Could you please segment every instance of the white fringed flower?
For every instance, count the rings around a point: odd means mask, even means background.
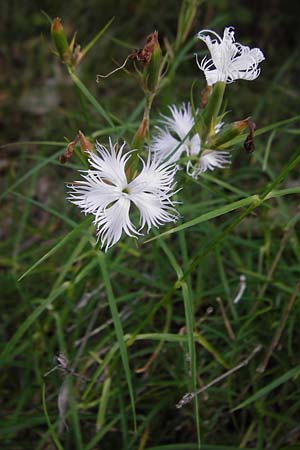
[[[85,180],[77,181],[69,186],[70,190],[68,199],[77,206],[86,214],[91,214],[95,215],[94,222],[97,229],[97,236],[101,241],[101,247],[105,247],[105,251],[120,240],[123,230],[128,236],[135,237],[141,234],[140,230],[146,225],[148,233],[152,226],[157,227],[167,222],[174,222],[178,216],[171,198],[174,194],[173,183],[176,168],[168,163],[160,163],[156,160],[151,161],[149,156],[147,162],[143,162],[143,166],[138,176],[129,182],[124,168],[131,157],[132,152],[124,152],[125,141],[119,150],[110,140],[110,150],[98,143],[96,147],[97,153],[89,153],[90,170],[82,171],[82,176]],[[140,228],[138,231],[130,218],[131,210],[135,205],[139,211],[140,217]]]
[[[212,85],[219,81],[230,83],[238,79],[253,80],[259,76],[260,72],[259,63],[265,59],[264,55],[259,48],[252,49],[235,42],[233,27],[228,27],[224,29],[223,40],[218,34],[211,30],[203,30],[198,33],[197,37],[205,42],[211,54],[210,60],[206,57],[202,59],[201,63],[196,59],[198,67],[204,72],[208,85]],[[211,36],[215,37],[212,40]]]
[[[194,164],[190,161],[188,162],[187,167],[187,173],[191,176],[196,179],[202,173],[208,170],[212,171],[216,168],[224,169],[228,167],[231,161],[230,158],[230,154],[225,151],[205,150],[197,162]]]
[[[198,134],[195,134],[190,137],[187,136],[194,126],[194,119],[192,114],[191,105],[183,103],[179,109],[175,105],[169,106],[171,113],[171,117],[163,116],[161,122],[165,127],[163,128],[156,126],[157,133],[154,137],[151,146],[151,150],[155,156],[162,160],[168,159],[169,163],[173,163],[179,160],[184,152],[188,156],[199,154],[201,143]]]
[[[163,116],[161,122],[165,128],[156,127],[157,133],[154,137],[151,146],[151,150],[155,157],[163,161],[167,161],[171,163],[177,162],[184,154],[192,159],[187,162],[187,173],[194,178],[197,178],[199,175],[207,170],[213,170],[216,168],[225,168],[230,162],[229,153],[217,150],[201,152],[201,141],[199,135],[195,133],[188,137],[187,136],[194,126],[194,119],[192,114],[191,105],[183,103],[179,109],[173,105],[169,107],[171,113],[171,117]],[[215,133],[219,132],[223,124],[222,122],[215,126]]]

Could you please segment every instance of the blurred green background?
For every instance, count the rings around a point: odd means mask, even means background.
[[[177,0],[151,1],[78,1],[67,2],[55,1],[1,1],[1,33],[2,37],[1,56],[1,110],[0,123],[3,143],[21,140],[45,139],[60,140],[61,136],[70,134],[71,129],[83,128],[89,132],[99,126],[99,119],[85,119],[78,109],[78,102],[65,70],[50,51],[49,23],[41,11],[46,12],[51,18],[60,17],[70,38],[76,30],[78,42],[83,46],[115,15],[115,20],[106,34],[80,66],[80,75],[104,105],[109,105],[112,111],[115,105],[119,113],[125,117],[141,95],[132,80],[121,73],[105,81],[99,86],[95,84],[96,73],[107,73],[115,67],[114,60],[121,63],[132,49],[142,47],[148,34],[157,28],[162,43],[165,36],[170,42],[176,35],[177,20],[181,2]],[[230,104],[236,115],[246,113],[256,107],[256,118],[263,124],[297,113],[298,107],[299,53],[299,29],[300,4],[296,1],[271,0],[265,1],[210,1],[201,3],[192,28],[193,33],[208,26],[213,27],[221,33],[224,26],[232,25],[236,26],[236,38],[238,42],[262,48],[267,59],[262,66],[262,75],[256,83],[243,83],[243,96],[237,94],[240,88],[238,82],[232,85],[230,93]],[[187,100],[191,83],[197,76],[203,78],[196,66],[192,52],[178,70],[182,88],[172,91],[172,100]],[[199,40],[198,50],[205,51]]]

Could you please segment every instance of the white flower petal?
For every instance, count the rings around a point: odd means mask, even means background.
[[[171,206],[173,205],[168,196],[163,196],[155,195],[151,193],[143,192],[138,193],[131,194],[131,199],[135,204],[138,208],[140,213],[140,229],[142,229],[146,224],[148,233],[152,226],[158,227],[163,224],[167,222],[173,222],[177,220],[178,216],[175,209]]]
[[[183,103],[179,109],[174,105],[169,106],[171,113],[171,117],[163,116],[162,123],[166,124],[170,130],[174,132],[179,138],[179,140],[183,140],[189,132],[190,132],[194,125],[194,120],[190,103]]]
[[[233,27],[228,27],[224,29],[223,40],[218,34],[211,30],[203,30],[198,33],[197,37],[205,42],[211,54],[210,60],[206,57],[202,59],[201,64],[196,57],[198,67],[204,72],[208,85],[213,85],[218,81],[222,81],[228,83],[232,82],[237,79],[253,80],[259,76],[260,72],[258,64],[265,59],[261,50],[257,48],[252,49],[235,42]]]
[[[179,160],[184,152],[188,155],[200,153],[201,143],[198,133],[188,137],[194,125],[194,119],[192,113],[191,105],[183,103],[179,109],[174,105],[169,106],[171,113],[171,117],[163,116],[161,122],[165,128],[156,127],[157,133],[154,137],[151,146],[152,153],[158,158],[162,160],[168,160],[169,163],[173,163]]]
[[[89,155],[89,162],[91,166],[91,170],[95,170],[97,172],[98,176],[117,186],[118,186],[122,189],[127,186],[127,181],[125,171],[125,166],[127,162],[130,157],[130,152],[124,153],[122,152],[126,144],[125,141],[117,152],[117,144],[113,145],[110,139],[110,151],[105,147],[97,142],[96,149],[98,154],[90,152]]]
[[[220,168],[223,169],[227,167],[230,163],[230,153],[223,151],[207,151],[202,154],[196,166],[192,166],[191,163],[187,168],[188,173],[194,178],[196,178],[202,173],[208,170],[212,171],[216,168]]]
[[[146,192],[154,194],[166,193],[170,191],[173,187],[174,179],[177,168],[174,164],[166,163],[160,163],[160,161],[155,159],[151,159],[149,154],[146,164],[143,160],[143,167],[139,175],[129,184],[128,189],[131,194],[134,194],[142,192]]]
[[[130,237],[140,234],[134,227],[129,216],[130,203],[129,197],[121,196],[113,205],[102,210],[96,215],[94,222],[97,228],[97,235],[101,240],[101,247],[105,246],[105,251],[120,240],[123,231]]]
[[[157,159],[162,160],[168,159],[170,163],[176,162],[181,156],[185,149],[183,145],[180,144],[180,141],[175,138],[171,135],[169,131],[161,129],[157,126],[157,134],[154,138],[151,144],[151,151],[154,155]],[[174,151],[178,146],[178,148],[174,153]]]
[[[92,214],[96,214],[100,210],[104,209],[111,203],[119,199],[120,195],[120,191],[117,187],[108,184],[97,178],[97,176],[92,172],[88,171],[83,177],[87,181],[76,181],[74,185],[69,185],[70,192],[67,198],[73,203],[82,209],[85,214],[91,213]]]
[[[188,145],[189,143],[188,153],[187,151],[188,156],[192,155],[196,155],[200,153],[201,147],[201,142],[200,138],[198,134],[195,134],[189,141]]]

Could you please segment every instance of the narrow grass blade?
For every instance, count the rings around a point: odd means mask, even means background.
[[[97,34],[83,49],[81,53],[81,58],[87,54],[88,52],[96,43],[109,27],[114,20],[114,17],[112,17]]]
[[[96,430],[98,431],[103,427],[105,420],[106,409],[108,401],[110,390],[111,382],[111,378],[107,378],[104,382],[102,392],[101,398],[99,404],[99,408],[96,423]]]
[[[147,243],[157,239],[183,230],[223,215],[240,208],[250,205],[256,201],[260,201],[258,195],[253,195],[248,197],[231,203],[223,206],[214,210],[203,214],[198,217],[183,224],[173,228],[153,237],[153,238],[146,240],[145,243]]]
[[[124,369],[129,392],[132,410],[133,416],[134,426],[135,431],[136,429],[136,416],[134,395],[132,382],[127,351],[122,325],[119,315],[110,280],[106,265],[104,253],[99,252],[99,261],[102,274],[107,294],[108,300],[117,337],[118,342],[120,349],[121,357]]]
[[[191,377],[191,387],[193,391],[197,391],[197,370],[196,353],[194,339],[194,320],[193,303],[191,291],[191,288],[185,280],[180,283],[181,286],[184,304],[188,346],[188,350],[190,359]],[[178,264],[173,254],[169,249],[164,241],[159,240],[159,243],[169,260],[177,275],[178,281],[182,279],[183,275],[183,272],[181,268]],[[194,402],[194,407],[198,446],[200,447],[201,438],[200,427],[199,404],[198,397],[195,395]],[[181,250],[183,254],[183,259],[187,266],[187,255],[181,239]]]
[[[50,420],[47,409],[46,396],[45,388],[45,384],[43,382],[42,389],[42,400],[43,408],[47,424],[52,438],[58,450],[64,450],[64,448],[60,442],[57,434]]]
[[[23,195],[15,191],[12,191],[11,194],[12,194],[27,202],[40,208],[58,218],[73,228],[77,226],[76,222],[71,219],[67,216],[57,211],[50,207],[45,203],[42,203],[30,197],[26,196]]]
[[[19,178],[10,186],[0,194],[0,199],[4,198],[9,192],[13,190],[19,185],[25,181],[38,171],[43,167],[53,160],[54,160],[59,157],[59,156],[62,152],[62,150],[59,150],[59,151],[55,153],[49,157],[44,159],[39,163],[35,165],[32,169],[28,170],[23,176]]]
[[[51,303],[58,297],[67,289],[68,285],[67,282],[61,286],[51,295],[40,304],[25,320],[19,327],[15,334],[10,340],[0,355],[0,364],[3,364],[8,355],[10,355],[16,345],[23,335],[38,318]]]
[[[35,269],[42,263],[48,259],[49,257],[53,255],[62,247],[68,242],[76,237],[91,221],[91,217],[89,217],[85,220],[75,228],[63,238],[50,250],[31,266],[18,280],[19,282],[23,279],[30,273]]]
[[[277,122],[261,128],[255,131],[254,137],[264,134],[270,131],[272,131],[289,124],[294,122],[298,120],[300,121],[300,116],[298,115],[291,118],[280,121]],[[220,147],[220,148],[225,149],[231,147],[236,144],[245,141],[245,136],[247,135],[243,134],[227,142],[221,146]]]
[[[74,83],[78,88],[81,92],[93,106],[97,113],[107,121],[110,126],[114,127],[114,124],[110,117],[106,112],[104,109],[91,93],[89,91],[73,71],[69,70],[69,73]]]
[[[284,374],[280,377],[276,379],[258,391],[243,402],[236,406],[233,410],[234,411],[245,407],[266,395],[282,384],[295,377],[296,379],[300,374],[300,366],[297,366]]]
[[[199,450],[199,447],[195,444],[189,443],[185,443],[187,444],[174,444],[158,446],[153,447],[145,449],[146,450]],[[240,447],[225,446],[219,445],[207,445],[203,444],[202,446],[201,444],[201,450],[247,450]],[[264,449],[252,448],[252,450],[262,450]]]

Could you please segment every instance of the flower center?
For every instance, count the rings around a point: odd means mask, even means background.
[[[122,194],[126,194],[124,196],[126,197],[129,193],[129,191],[128,186],[125,186],[122,190]]]

